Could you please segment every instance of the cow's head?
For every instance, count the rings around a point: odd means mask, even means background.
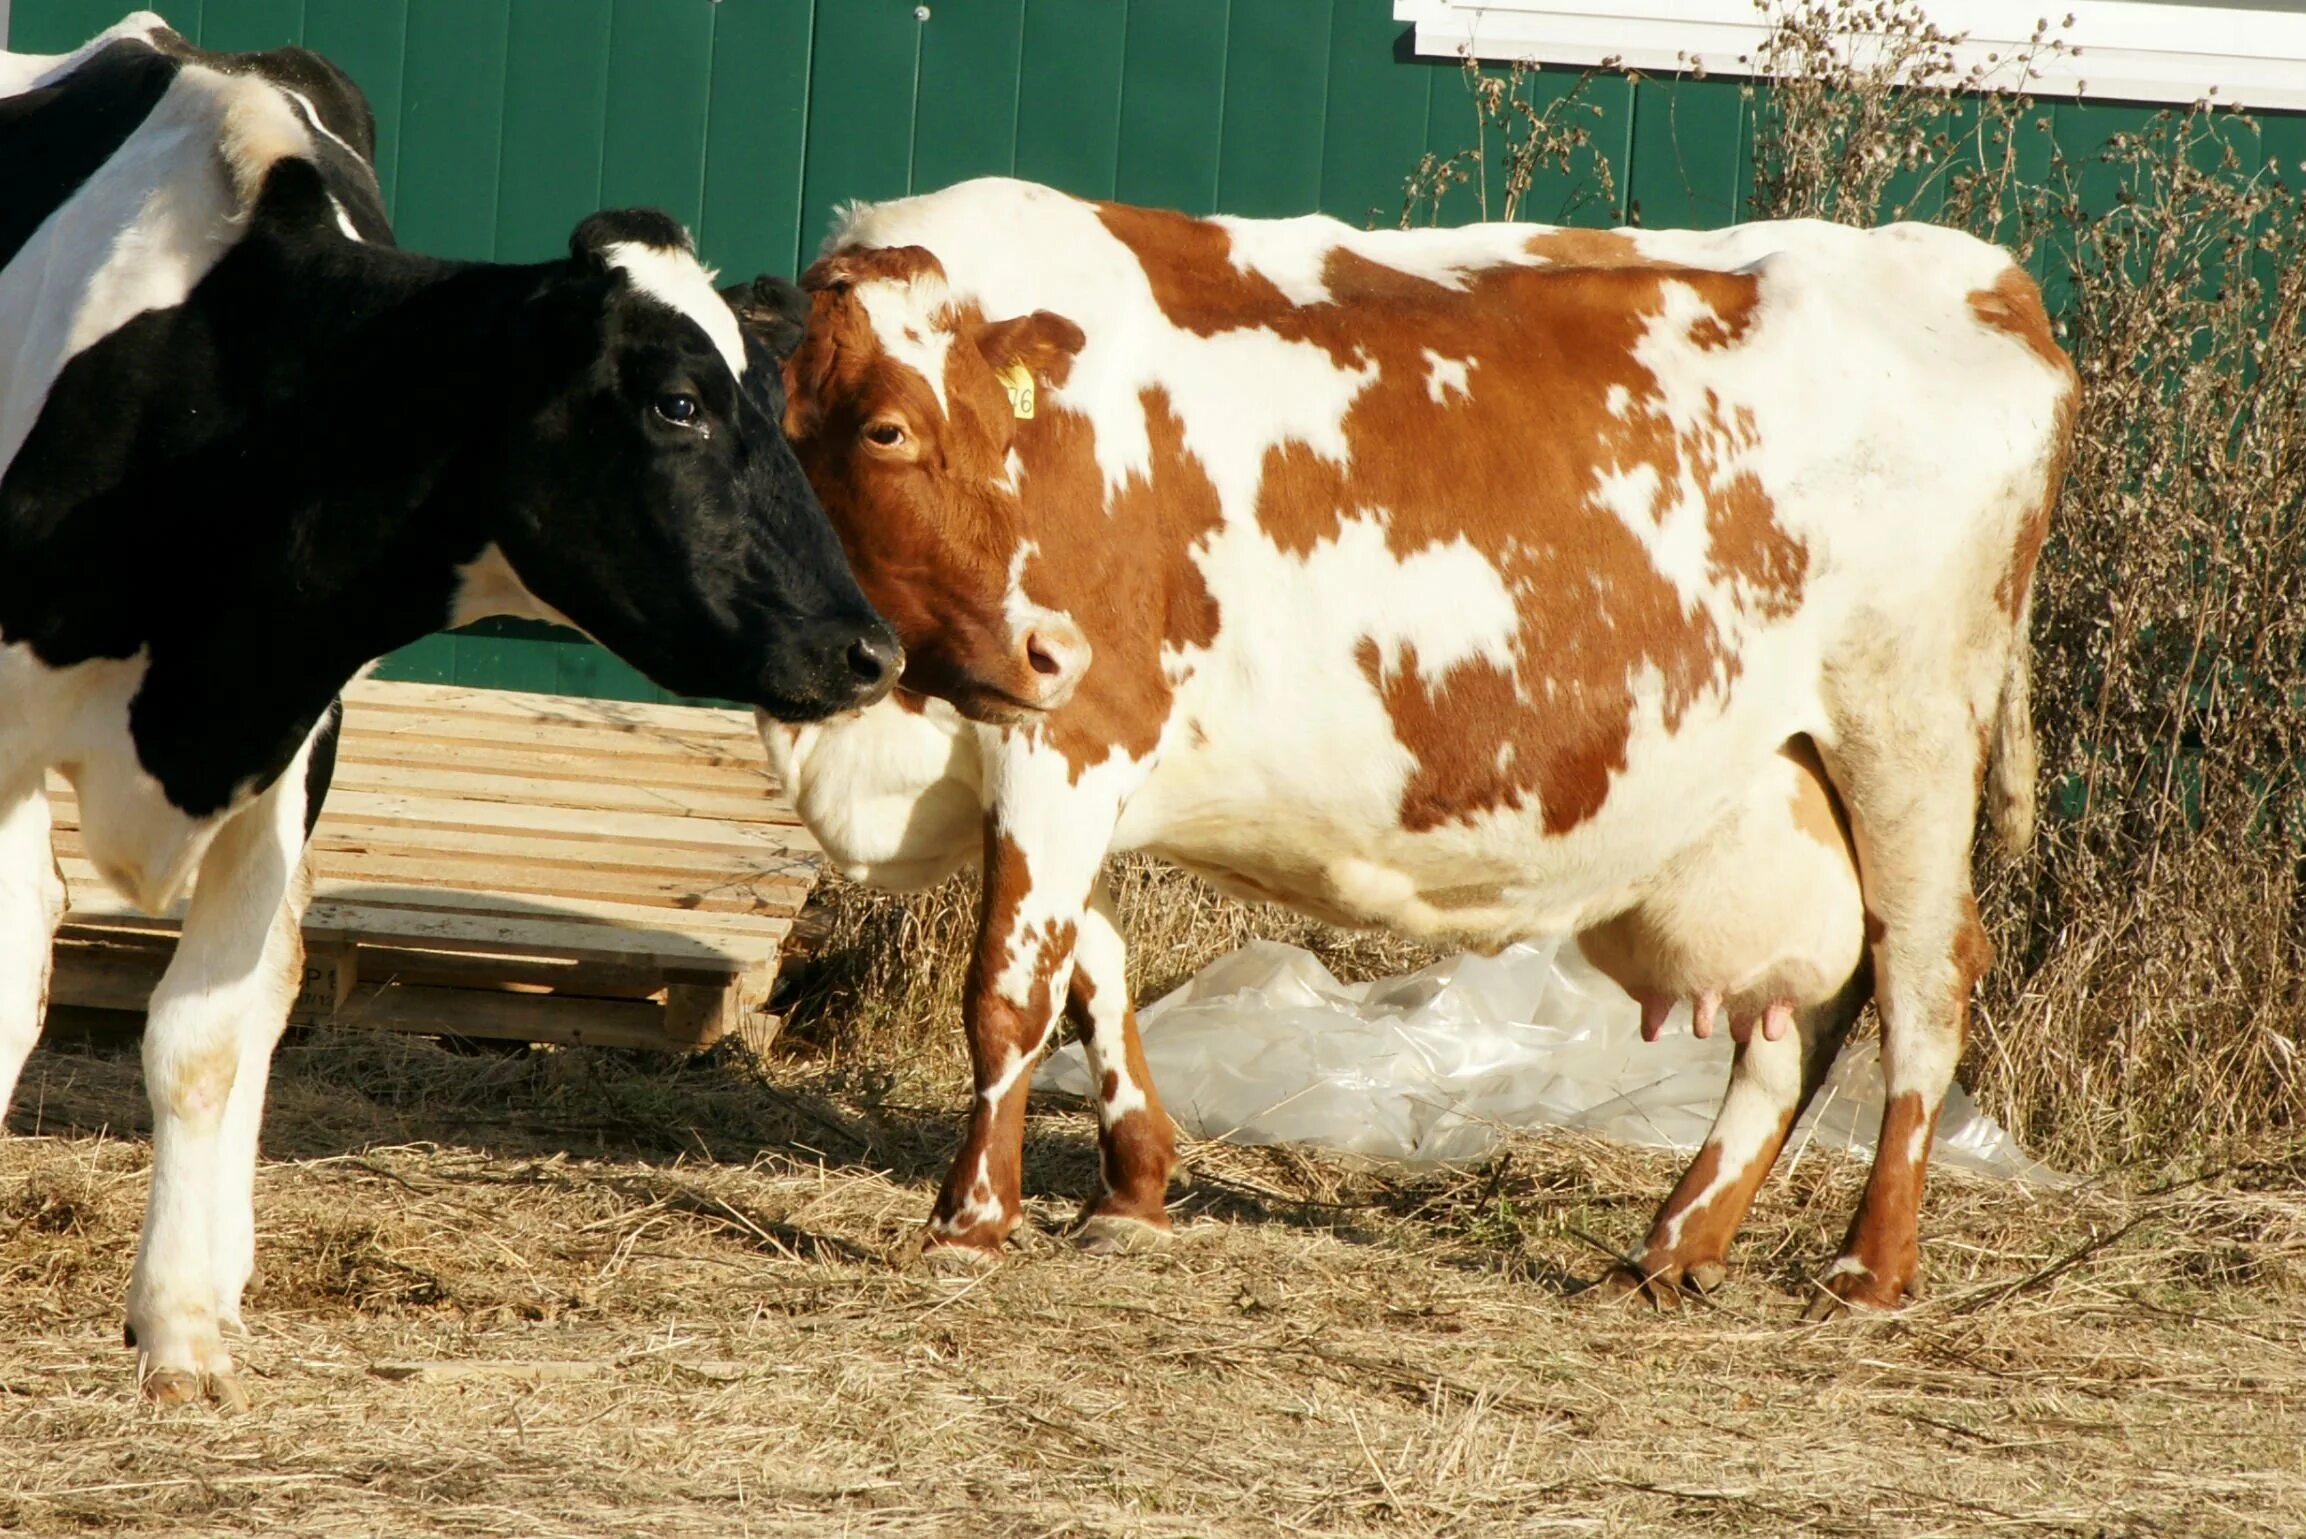
[[[866,592],[895,625],[907,651],[906,687],[945,698],[972,719],[1009,723],[1058,708],[1072,696],[1091,660],[1090,644],[1073,619],[1028,601],[1021,586],[1034,535],[1020,492],[1024,466],[1017,445],[1034,412],[1029,393],[1062,383],[1084,336],[1072,322],[1045,312],[988,322],[975,305],[953,302],[936,259],[914,247],[839,253],[818,262],[802,280],[812,299],[806,334],[786,364],[786,429],[839,534]],[[774,318],[742,306],[750,329],[765,334]]]
[[[749,341],[676,222],[650,210],[591,216],[573,234],[570,263],[556,265],[516,339],[541,393],[527,425],[502,446],[495,547],[541,613],[573,623],[672,692],[745,701],[784,719],[807,720],[868,704],[891,688],[902,659],[895,635],[864,599],[783,432],[782,358],[764,334]],[[467,575],[467,611],[476,590],[504,582],[492,559]],[[789,314],[797,326],[802,300],[787,285]]]

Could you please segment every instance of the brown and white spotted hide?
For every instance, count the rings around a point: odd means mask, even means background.
[[[978,1092],[928,1237],[939,1254],[987,1256],[1015,1227],[1027,1074],[1062,1017],[1081,1030],[1102,1091],[1103,1161],[1086,1232],[1106,1246],[1158,1235],[1173,1141],[1139,1051],[1102,863],[1115,849],[1151,850],[1244,893],[1337,921],[1474,946],[1580,932],[1598,961],[1653,1000],[1716,997],[1741,1045],[1723,1117],[1640,1258],[1669,1287],[1709,1277],[1789,1122],[1870,986],[1883,1015],[1889,1115],[1871,1183],[1820,1299],[1894,1304],[1917,1279],[1921,1176],[1985,947],[1968,889],[1971,833],[1990,753],[1997,826],[2022,831],[2033,796],[2023,637],[2033,566],[2062,469],[2076,384],[2031,283],[2002,251],[1939,228],[1761,224],[1714,232],[1572,232],[1525,225],[1363,233],[1329,220],[1190,219],[993,179],[851,212],[813,272],[810,334],[789,365],[789,431],[873,603],[897,625],[910,663],[897,698],[837,722],[766,733],[803,816],[836,863],[857,878],[910,887],[980,864],[985,916],[965,1008]]]

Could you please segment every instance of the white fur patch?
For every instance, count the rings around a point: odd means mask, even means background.
[[[1428,365],[1427,388],[1429,398],[1436,404],[1447,404],[1451,392],[1470,400],[1469,376],[1474,360],[1446,358],[1433,349],[1427,348],[1421,351]]]
[[[742,333],[732,309],[712,286],[717,275],[687,252],[631,241],[611,243],[604,250],[609,263],[625,272],[635,288],[687,317],[706,334],[736,379],[742,380],[747,365]]]
[[[457,569],[458,584],[446,627],[457,628],[486,617],[507,616],[539,620],[579,629],[573,621],[529,591],[498,546],[492,543],[474,560]]]

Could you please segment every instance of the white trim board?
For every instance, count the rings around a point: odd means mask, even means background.
[[[1997,83],[2019,85],[2008,61],[2025,46],[2038,20],[2073,16],[2074,24],[2058,33],[2077,51],[2038,58],[2036,77],[2024,87],[2035,94],[2174,103],[2200,100],[2257,109],[2306,110],[2306,13],[2110,0],[1926,0],[1925,11],[1942,31],[1967,37],[1953,50],[1958,70],[1995,56],[2004,67]],[[1751,74],[1749,58],[1768,33],[1751,0],[1395,0],[1395,20],[1415,23],[1415,48],[1424,57],[1456,58],[1469,50],[1480,58],[1591,66],[1614,57],[1630,68],[1662,74],[1686,71],[1700,59],[1710,75]]]

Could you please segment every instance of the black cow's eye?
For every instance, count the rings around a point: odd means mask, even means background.
[[[701,408],[695,397],[680,393],[670,393],[658,397],[655,402],[655,411],[664,420],[675,425],[684,427],[697,425],[701,419]]]

